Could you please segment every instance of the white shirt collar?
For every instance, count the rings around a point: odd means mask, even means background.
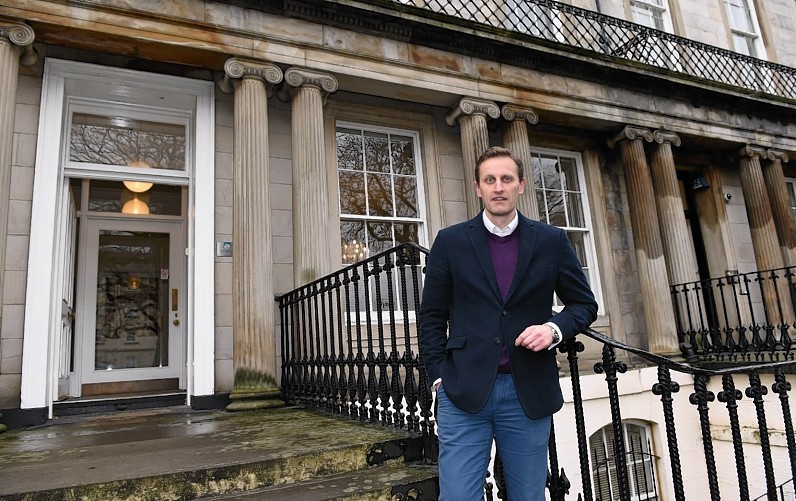
[[[490,233],[503,237],[511,235],[517,227],[519,222],[518,215],[518,211],[516,211],[513,219],[507,226],[502,229],[498,228],[487,216],[485,211],[482,212],[483,220],[484,224],[486,228]]]

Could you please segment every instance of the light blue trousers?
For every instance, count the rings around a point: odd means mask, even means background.
[[[498,374],[494,387],[488,401],[482,410],[473,414],[461,410],[448,400],[444,392],[444,381],[438,392],[438,414],[440,501],[482,501],[484,497],[483,488],[494,437],[503,465],[509,501],[543,501],[545,497],[545,487],[547,475],[547,448],[552,416],[534,420],[526,416],[518,399],[511,374]]]

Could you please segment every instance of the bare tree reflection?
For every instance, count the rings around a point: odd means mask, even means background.
[[[70,134],[70,148],[69,157],[71,161],[94,163],[106,165],[131,165],[135,162],[144,162],[152,167],[173,170],[181,170],[185,168],[185,150],[186,146],[184,126],[149,122],[132,122],[137,128],[112,126],[110,117],[100,117],[75,113]]]

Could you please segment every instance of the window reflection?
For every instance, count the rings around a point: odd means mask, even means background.
[[[405,242],[418,242],[419,229],[422,222],[419,208],[418,177],[415,139],[411,136],[344,127],[339,127],[336,135],[337,143],[338,176],[340,203],[341,237],[342,258],[345,264],[354,263]]]
[[[186,161],[186,133],[184,125],[137,120],[125,117],[102,116],[83,113],[73,113],[69,145],[69,161],[76,162],[139,167],[144,166],[161,169],[174,170],[184,170]]]

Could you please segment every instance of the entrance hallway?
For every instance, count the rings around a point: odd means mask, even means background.
[[[374,425],[362,424],[291,408],[259,412],[196,411],[184,406],[58,418],[38,427],[9,431],[0,436],[0,500],[25,499],[24,493],[36,493],[35,499],[74,499],[97,500],[132,499],[190,499],[220,496],[224,499],[336,499],[343,495],[384,492],[381,496],[367,499],[390,499],[390,488],[435,476],[437,468],[407,467],[400,461],[368,468],[366,457],[376,444],[407,438],[406,434]]]

